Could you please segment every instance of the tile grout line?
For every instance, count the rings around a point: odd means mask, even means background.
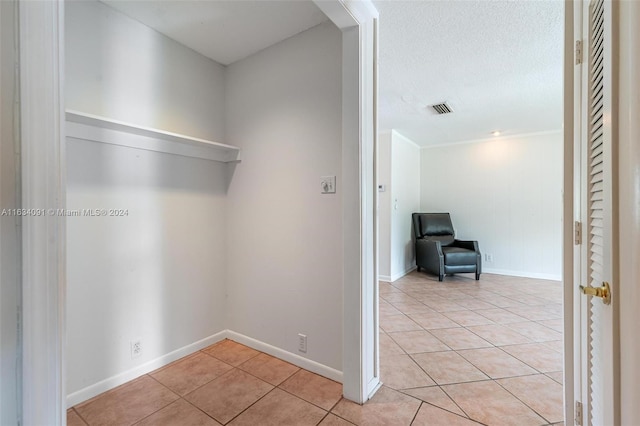
[[[487,318],[487,320],[491,321],[491,325],[496,325],[507,328],[528,341],[524,343],[520,343],[503,345],[498,346],[488,341],[477,333],[467,327],[471,327],[474,325],[467,326],[460,324],[460,327],[454,327],[457,328],[462,328],[483,340],[487,341],[491,348],[496,348],[506,355],[522,363],[526,366],[532,369],[535,373],[503,377],[494,379],[495,378],[490,377],[486,380],[481,381],[491,381],[495,382],[510,395],[511,395],[522,404],[549,424],[551,424],[551,422],[499,383],[498,380],[521,377],[536,376],[541,375],[556,383],[558,382],[547,374],[552,372],[543,372],[516,356],[509,353],[502,346],[513,346],[529,344],[544,344],[545,341],[539,342],[509,326],[510,323],[500,323],[484,315],[480,312],[476,312],[472,309],[462,306],[466,309],[459,311],[445,311],[441,312],[436,309],[432,309],[455,323],[456,321],[447,315],[447,312],[472,312]],[[413,356],[414,354],[409,354],[394,338],[392,334],[393,332],[388,332],[384,331],[390,339],[402,350],[404,354],[408,355],[412,360],[425,374],[435,382],[435,381],[421,365],[414,360]],[[544,324],[541,324],[537,321],[549,321],[557,318],[550,318],[537,320],[521,317],[523,320],[516,323],[526,323],[539,325],[555,332],[559,332]],[[439,383],[435,383],[459,409],[464,413],[468,415],[451,397],[442,387]],[[411,316],[385,299],[385,301],[400,311],[400,313],[409,319],[415,322]],[[515,316],[520,316],[508,309],[510,307],[502,307],[495,305],[496,308]],[[459,353],[457,349],[453,349],[451,350],[475,367],[479,368],[478,366]],[[522,304],[527,307],[544,309],[544,305],[531,305],[527,303]],[[514,300],[515,295],[507,295],[509,296],[500,295],[500,296],[519,302],[518,300]],[[403,289],[397,289],[409,297],[413,297],[414,296],[408,295]],[[449,347],[436,336],[432,334],[433,337],[442,342],[445,346]],[[527,297],[533,296],[522,292],[522,296]],[[492,305],[492,303],[486,302],[486,300],[477,298],[479,300]],[[428,332],[422,325],[418,324],[422,329]],[[434,351],[443,353],[451,351]],[[546,310],[550,315],[554,315],[550,311]],[[434,404],[429,404],[442,409],[442,407],[439,407]],[[547,346],[544,345],[551,350],[558,352]],[[406,394],[403,390],[399,390],[404,394]],[[413,298],[419,302],[422,302],[420,300]],[[456,303],[454,299],[451,303]],[[461,382],[464,383],[473,383],[471,382]],[[432,308],[424,303],[427,307]],[[433,352],[424,352],[427,353],[435,353]],[[403,331],[395,331],[399,333]],[[483,309],[476,309],[481,311]]]
[[[506,388],[500,383],[496,380],[496,383],[516,399],[531,410],[537,415],[549,424],[553,423],[546,418],[546,417],[541,414],[528,404]]]

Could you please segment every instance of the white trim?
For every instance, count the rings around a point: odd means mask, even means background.
[[[640,322],[640,292],[638,286],[640,279],[640,265],[637,261],[640,257],[640,224],[638,220],[638,206],[640,206],[640,191],[638,191],[638,170],[640,170],[640,124],[637,119],[640,112],[640,82],[637,77],[637,71],[640,66],[640,3],[628,1],[619,4],[619,62],[618,66],[619,86],[619,162],[618,167],[619,195],[618,199],[619,219],[619,289],[618,296],[620,307],[620,369],[621,407],[620,424],[627,425],[640,424],[640,405],[637,400],[640,393],[640,368],[638,364],[640,357],[640,337],[637,331],[637,326]]]
[[[76,111],[66,110],[66,136],[84,140],[170,154],[223,162],[232,162],[239,161],[241,150],[237,147],[202,139],[165,131],[136,125],[95,115],[82,113]]]
[[[131,369],[108,378],[68,395],[66,398],[67,407],[71,407],[139,377],[156,370],[169,364],[174,361],[192,354],[211,345],[227,338],[228,333],[227,329],[183,347]]]
[[[375,142],[377,130],[375,121],[376,55],[377,12],[371,1],[313,0],[316,4],[342,32],[343,51],[342,56],[342,131],[343,213],[342,218],[343,230],[343,393],[346,398],[361,404],[367,401],[379,382],[378,343],[377,273],[376,266],[376,203],[377,189],[375,175]]]
[[[404,272],[397,273],[391,276],[381,275],[379,276],[379,280],[391,283],[407,275],[417,269],[417,266],[412,266],[404,271]]]
[[[494,141],[508,140],[526,138],[526,137],[541,136],[553,134],[562,134],[564,130],[562,129],[556,129],[558,130],[541,131],[539,132],[523,133],[504,135],[498,137],[494,137],[470,140],[445,143],[421,146],[419,147],[422,149],[437,148],[460,145],[479,143]]]
[[[233,331],[229,330],[224,330],[215,334],[190,344],[131,369],[100,381],[68,395],[66,399],[66,408],[74,406],[146,374],[150,373],[171,363],[225,339],[229,339],[288,362],[302,368],[338,382],[343,383],[343,372],[301,356]]]
[[[407,275],[417,269],[417,265],[416,267],[415,265],[411,267],[402,272],[398,273],[395,274],[391,276],[392,281],[390,282],[394,282],[403,277]]]
[[[61,1],[19,2],[20,102],[21,125],[22,209],[64,209],[66,201],[65,183],[66,169],[63,131],[64,5]],[[66,234],[64,218],[50,215],[36,217],[26,216],[22,218],[23,233],[22,262],[23,277],[22,286],[23,303],[22,354],[22,423],[26,425],[66,424],[64,351],[65,333],[65,296]]]
[[[581,185],[582,175],[582,156],[580,139],[582,123],[581,116],[581,79],[587,67],[575,64],[575,40],[582,40],[582,3],[571,0],[565,0],[564,65],[564,159],[563,236],[564,328],[564,404],[565,424],[574,423],[575,413],[575,402],[581,402],[583,407],[582,412],[583,424],[587,424],[589,404],[587,394],[588,381],[582,379],[586,376],[587,364],[583,357],[586,352],[586,342],[583,338],[586,334],[586,313],[583,308],[584,304],[577,287],[582,281],[582,260],[586,255],[585,244],[574,245],[574,221],[583,222]],[[585,57],[583,45],[583,63]]]
[[[299,355],[282,349],[252,338],[227,329],[227,338],[257,350],[268,354],[288,362],[302,368],[338,382],[343,383],[343,372],[327,366]]]
[[[507,270],[501,269],[487,268],[483,266],[482,273],[520,277],[558,281],[562,281],[562,274],[552,274],[523,271]]]

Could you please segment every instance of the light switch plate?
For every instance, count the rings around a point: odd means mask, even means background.
[[[324,176],[322,177],[321,178],[321,193],[323,194],[327,194],[336,193],[336,176]]]

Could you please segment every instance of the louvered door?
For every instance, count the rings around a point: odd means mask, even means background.
[[[582,192],[586,228],[584,269],[582,274],[587,286],[597,288],[608,282],[612,286],[613,304],[606,305],[601,297],[583,296],[587,317],[587,384],[588,394],[585,409],[585,423],[593,425],[617,425],[615,405],[616,389],[615,326],[615,301],[613,212],[613,174],[615,143],[612,130],[612,120],[614,113],[612,98],[612,1],[591,0],[583,4],[585,55],[582,91],[583,100],[581,114],[583,122],[582,146],[584,175]]]

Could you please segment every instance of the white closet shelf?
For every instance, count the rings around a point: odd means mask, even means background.
[[[216,142],[151,128],[131,124],[94,115],[66,109],[66,136],[72,138],[159,152],[190,157],[199,158],[227,163],[240,161],[240,148]]]

